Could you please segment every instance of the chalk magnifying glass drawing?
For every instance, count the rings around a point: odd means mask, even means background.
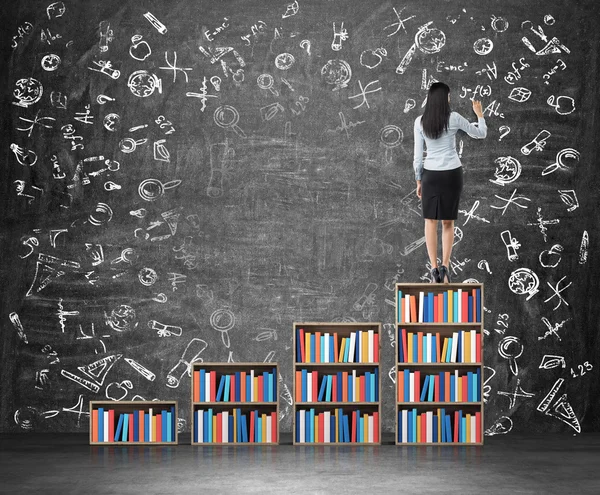
[[[229,105],[222,105],[215,110],[213,117],[215,122],[218,126],[226,129],[229,128],[235,132],[239,136],[244,138],[247,136],[244,132],[237,124],[240,118],[239,113],[235,108]]]
[[[175,180],[163,183],[157,179],[150,178],[141,182],[138,188],[138,192],[141,198],[146,201],[154,201],[163,196],[166,190],[174,188],[181,184],[181,180]]]
[[[279,92],[273,88],[274,82],[274,77],[269,74],[264,73],[258,76],[257,80],[257,84],[259,88],[264,90],[268,90],[275,96],[279,96]]]
[[[235,314],[230,310],[226,308],[222,309],[219,309],[213,312],[210,318],[210,324],[213,329],[221,333],[221,338],[223,343],[226,348],[230,348],[230,339],[229,332],[235,325]]]
[[[136,140],[128,137],[123,139],[119,142],[119,146],[120,150],[124,153],[131,153],[135,151],[138,145],[145,144],[148,140],[147,138]]]

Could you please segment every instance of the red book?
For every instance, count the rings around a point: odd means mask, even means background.
[[[216,442],[218,443],[222,443],[222,413],[217,413],[217,429]]]
[[[440,402],[440,384],[439,375],[436,374],[434,377],[434,398],[435,402]]]
[[[397,401],[400,402],[406,402],[404,394],[405,394],[404,389],[404,375],[400,369],[399,372],[396,377],[396,379],[398,386],[398,394]]]
[[[420,417],[421,419],[421,440],[422,444],[427,442],[427,416],[425,412],[423,412]]]
[[[210,380],[211,394],[210,401],[212,402],[216,402],[216,395],[217,391],[216,380],[216,371],[210,371]]]
[[[144,411],[140,409],[138,418],[139,432],[139,437],[138,437],[140,442],[144,442],[145,429],[144,418]]]
[[[333,375],[332,380],[332,400],[333,402],[337,402],[342,399],[340,397],[338,400],[337,393],[337,375]]]
[[[272,442],[275,443],[277,442],[277,438],[278,422],[277,413],[273,410],[271,413],[271,422],[272,438]]]
[[[360,390],[359,395],[360,399],[360,402],[366,402],[366,378],[363,374],[363,376],[359,377]]]
[[[459,442],[459,438],[458,434],[459,430],[459,420],[458,411],[454,411],[454,432],[453,439],[454,443],[458,443]]]
[[[374,358],[374,363],[378,363],[379,361],[379,333],[376,329],[374,332],[374,336],[373,340],[374,350],[373,354]]]
[[[264,400],[264,381],[263,376],[262,374],[258,376],[258,402],[263,402]]]
[[[414,374],[414,396],[415,402],[419,402],[421,393],[420,389],[421,385],[420,378],[420,371],[415,369]]]
[[[319,436],[318,440],[320,443],[324,443],[324,413],[320,413],[318,416],[319,430]]]
[[[374,443],[378,443],[379,441],[379,413],[377,412],[373,412],[373,419],[374,417],[373,426],[374,429],[373,434],[373,439]]]
[[[481,363],[481,335],[480,333],[476,333],[476,361],[477,363]]]
[[[441,362],[441,349],[443,345],[439,332],[437,332],[436,335],[436,362],[439,363]]]
[[[161,415],[160,413],[153,417],[156,423],[156,436],[155,441],[157,442],[161,442],[163,441],[162,434],[162,426]]]
[[[480,411],[475,413],[476,421],[476,441],[477,443],[481,443],[482,439],[481,438],[481,415]]]
[[[462,292],[462,322],[468,322],[468,293],[465,289]]]
[[[439,316],[438,299],[439,299],[438,295],[434,295],[434,305],[433,303],[434,309],[434,322],[438,322],[439,320]]]
[[[313,382],[312,386],[313,402],[317,402],[319,390],[318,385],[318,372],[314,369],[312,373],[312,378]]]
[[[295,390],[295,398],[296,402],[302,402],[302,371],[296,371]]]
[[[193,374],[193,401],[195,402],[199,402],[200,400],[200,372],[199,370],[195,370]]]
[[[236,390],[235,384],[236,382],[235,378],[236,378],[234,373],[230,377],[230,393],[229,397],[231,402],[235,402],[236,400],[235,390]]]
[[[321,334],[322,333],[317,331],[316,333],[315,331],[315,362],[319,363],[321,362],[320,355]]]
[[[471,320],[472,322],[476,322],[476,313],[477,315],[476,308],[477,301],[476,294],[476,289],[473,289],[472,292],[472,315]]]
[[[137,413],[137,411],[133,411],[133,413],[129,414],[128,438],[128,442],[133,442],[134,434],[134,417],[133,415]]]
[[[404,353],[404,358],[403,362],[408,362],[407,355],[408,350],[407,341],[407,333],[406,329],[403,328],[402,331],[402,342]]]
[[[249,441],[250,443],[254,443],[255,439],[255,416],[254,411],[250,411],[250,430]]]
[[[439,294],[438,297],[438,312],[439,322],[443,322],[443,317],[444,313],[443,306],[443,294]]]
[[[352,428],[351,437],[351,442],[356,442],[356,427],[357,413],[355,409],[353,412],[352,410],[352,421],[351,430]]]
[[[240,374],[240,400],[243,402],[247,401],[246,390],[246,373],[247,372],[243,371]]]
[[[300,342],[296,342],[298,343],[295,345],[299,345],[300,349],[301,358],[301,362],[306,362],[305,351],[305,338],[304,329],[300,328],[302,329],[299,329],[299,336]]]
[[[423,355],[422,357],[423,351],[423,333],[424,332],[421,331],[417,332],[417,362],[420,363],[423,361]]]
[[[339,354],[340,350],[338,346],[338,334],[336,333],[333,334],[334,342],[334,362],[336,363],[338,362]]]
[[[98,442],[98,410],[93,408],[92,413],[91,429],[92,433],[92,442]]]

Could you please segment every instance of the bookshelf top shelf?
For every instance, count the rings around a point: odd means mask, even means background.
[[[372,363],[368,363],[360,362],[361,363],[353,362],[321,363],[317,363],[309,362],[311,363],[301,362],[295,362],[295,367],[327,367],[331,368],[348,367],[379,367],[379,362]]]
[[[225,369],[229,368],[236,369],[257,368],[261,368],[270,369],[279,367],[277,362],[264,363],[266,362],[245,362],[241,363],[227,362],[193,362],[192,365],[199,368],[216,368]]]
[[[433,363],[427,362],[407,362],[397,361],[397,366],[400,367],[446,367],[450,368],[459,367],[481,367],[484,363],[478,362],[469,363],[463,362],[453,362],[449,363],[445,362],[443,363],[437,362]]]
[[[397,322],[397,326],[416,327],[459,327],[463,328],[470,327],[481,327],[483,323],[479,322],[424,322],[417,322],[407,323]]]
[[[483,283],[447,283],[442,284],[424,283],[396,283],[396,290],[405,290],[410,291],[410,289],[423,291],[426,292],[438,292],[447,290],[462,289],[479,289],[483,288]]]
[[[90,409],[105,406],[113,406],[110,408],[117,409],[123,406],[139,406],[139,408],[147,408],[169,406],[177,406],[177,400],[167,401],[117,401],[108,400],[104,401],[90,401]]]
[[[476,406],[480,407],[482,404],[482,402],[437,402],[419,401],[417,402],[397,402],[397,406],[414,406],[412,407],[420,406],[420,407],[424,406],[428,407],[447,406]]]
[[[210,402],[194,401],[191,405],[198,406],[211,406],[209,407],[218,406],[230,407],[233,406],[252,406],[250,407],[259,406],[272,406],[274,407],[278,405],[278,402],[261,402],[239,401],[228,401]]]

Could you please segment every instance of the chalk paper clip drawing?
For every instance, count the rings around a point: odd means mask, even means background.
[[[159,69],[166,70],[173,70],[173,82],[176,82],[177,74],[181,72],[184,75],[186,84],[189,80],[187,72],[193,70],[193,68],[185,68],[177,66],[177,52],[173,51],[174,55],[173,56],[173,62],[170,62],[168,56],[168,51],[165,51],[165,61],[167,65],[166,67],[159,67]]]
[[[547,104],[554,108],[558,114],[563,115],[569,115],[575,111],[575,103],[572,97],[562,95],[557,97],[551,95],[547,100]]]
[[[202,105],[200,109],[203,113],[206,108],[206,104],[209,98],[217,98],[217,95],[212,95],[208,94],[207,78],[203,76],[203,81],[200,89],[198,93],[194,92],[186,92],[186,97],[192,97],[199,98]],[[213,84],[214,87],[219,88],[215,90],[219,92],[220,86],[220,78],[217,76],[213,76],[211,79],[211,84],[214,78],[218,79],[218,84]]]
[[[150,178],[142,181],[138,188],[138,193],[143,200],[148,201],[155,201],[162,197],[167,190],[175,188],[181,184],[182,180],[174,180],[164,183],[163,183],[157,179]]]
[[[516,360],[523,354],[524,347],[519,338],[514,336],[505,336],[498,345],[498,354],[509,361],[511,371],[516,377],[518,374],[518,365]]]
[[[381,143],[385,149],[385,160],[387,164],[391,164],[393,160],[393,149],[401,145],[403,140],[403,131],[399,127],[395,125],[390,124],[385,126],[381,129],[379,137]]]
[[[491,26],[494,31],[500,33],[504,32],[508,29],[509,25],[508,21],[503,17],[497,17],[493,14],[491,17]]]
[[[286,11],[282,15],[282,19],[289,18],[287,17],[295,16],[299,11],[299,4],[297,0],[293,0],[295,1],[291,3],[286,6]]]
[[[97,96],[96,100],[98,104],[103,105],[107,103],[107,102],[111,102],[116,101],[115,99],[106,95],[102,94],[101,94]],[[65,105],[66,107],[66,103],[65,101]]]
[[[561,254],[564,250],[563,246],[559,244],[554,244],[549,250],[545,250],[540,253],[539,257],[539,261],[541,265],[545,268],[553,268],[557,267],[560,262],[562,258]]]
[[[542,172],[542,176],[548,175],[560,169],[563,170],[567,170],[570,168],[569,164],[564,162],[567,159],[573,160],[579,163],[580,156],[580,152],[572,148],[565,148],[557,153],[556,157],[556,161],[550,165],[544,168]]]
[[[580,245],[578,260],[579,264],[584,264],[587,262],[589,254],[589,235],[587,231],[588,230],[584,230],[582,235],[582,239]]]
[[[177,388],[179,385],[184,375],[191,377],[191,364],[195,362],[203,362],[203,360],[200,356],[207,347],[208,345],[205,341],[198,338],[193,338],[187,345],[178,362],[168,373],[166,379],[166,386],[170,388]]]
[[[165,324],[154,320],[149,320],[147,323],[149,329],[156,330],[159,337],[169,337],[173,336],[180,337],[182,334],[182,327],[174,325]]]
[[[543,151],[547,139],[551,136],[550,132],[546,130],[541,130],[534,139],[525,145],[521,149],[521,153],[525,155],[529,155],[533,151]]]
[[[108,400],[117,401],[121,401],[125,399],[128,395],[129,391],[133,389],[133,383],[129,380],[124,380],[120,382],[117,381],[109,383],[105,389],[105,396]]]
[[[380,65],[383,60],[383,57],[387,57],[387,51],[384,47],[380,47],[380,48],[364,50],[361,54],[359,60],[361,65],[366,68],[371,69],[375,68]]]
[[[527,223],[527,225],[537,225],[544,238],[544,242],[547,242],[547,225],[555,225],[560,223],[560,219],[544,220],[541,214],[541,207],[538,207],[537,212],[537,221],[534,223]]]
[[[246,135],[242,129],[237,125],[240,117],[237,109],[232,106],[228,105],[223,105],[218,107],[215,111],[213,115],[214,122],[220,127],[226,129],[230,129],[234,131],[237,135],[243,138],[246,138]]]
[[[411,110],[415,108],[416,104],[415,100],[411,98],[410,98],[406,100],[405,105],[403,111],[404,113],[408,113]]]
[[[509,398],[509,409],[513,409],[515,406],[518,398],[522,398],[525,399],[534,397],[535,395],[534,393],[530,393],[523,390],[520,384],[520,378],[517,378],[517,383],[513,392],[499,391],[496,393],[499,395],[505,396]]]
[[[572,281],[563,287],[559,289],[559,285],[567,278],[564,275],[556,284],[554,288],[548,281],[547,284],[553,292],[553,295],[544,300],[545,303],[548,302],[557,296],[558,301],[556,305],[553,309],[555,312],[563,303],[567,306],[570,306],[568,302],[565,300],[561,294],[568,288],[572,285]]]
[[[295,57],[289,53],[285,52],[276,56],[275,61],[275,66],[280,70],[286,70],[290,69],[295,62]]]
[[[564,382],[564,378],[558,378],[548,393],[537,407],[538,411],[555,418],[561,421],[574,429],[577,433],[581,433],[581,427],[579,421],[574,412],[567,398],[567,394],[565,393],[559,398],[555,400],[561,387]]]
[[[9,148],[14,154],[18,162],[19,163],[24,166],[32,166],[36,163],[38,158],[36,153],[33,151],[22,147],[14,143],[12,143]]]
[[[494,45],[491,39],[483,37],[479,39],[474,42],[473,47],[474,52],[479,55],[482,56],[488,55],[493,49]]]
[[[157,272],[153,269],[148,267],[145,267],[140,270],[138,274],[138,278],[141,284],[145,286],[152,286],[158,280],[158,276]]]
[[[135,96],[142,98],[151,96],[157,89],[159,94],[162,94],[162,81],[154,74],[146,70],[138,70],[131,73],[128,79],[127,85]]]
[[[328,60],[321,70],[321,75],[323,76],[326,83],[334,86],[332,92],[347,87],[352,75],[352,71],[350,66],[346,61],[339,59]]]
[[[224,346],[229,349],[231,344],[230,339],[229,331],[234,328],[236,319],[234,314],[229,308],[222,308],[214,311],[210,317],[210,324],[213,329],[220,332],[222,341]]]
[[[528,89],[523,87],[516,87],[511,89],[511,93],[507,97],[511,100],[520,103],[527,101],[531,96],[532,92]]]
[[[566,368],[566,364],[564,356],[550,355],[544,355],[538,369],[543,369],[547,370],[554,369],[559,367]]]
[[[143,14],[143,15],[158,32],[163,35],[167,33],[167,27],[160,21],[150,12],[149,11]]]
[[[18,314],[15,312],[9,313],[9,319],[11,323],[15,329],[20,340],[27,344],[28,340]]]
[[[362,97],[362,101],[358,105],[353,107],[353,109],[358,109],[364,105],[368,108],[370,108],[367,97],[367,94],[375,93],[382,90],[381,86],[374,89],[368,90],[369,87],[374,84],[379,86],[379,80],[371,81],[364,87],[359,79],[358,83],[360,90],[359,94],[353,95],[348,97],[348,99],[352,99]]]
[[[522,209],[526,209],[529,207],[525,205],[518,202],[521,201],[531,201],[530,199],[524,196],[520,196],[516,195],[517,189],[515,189],[511,194],[510,198],[506,198],[496,195],[495,197],[505,202],[504,206],[499,206],[491,205],[490,208],[502,210],[502,216],[505,214],[509,206],[513,204],[517,207]]]
[[[418,28],[413,44],[404,56],[396,69],[396,74],[404,74],[414,55],[417,48],[423,53],[428,54],[438,53],[445,45],[446,41],[446,37],[443,31],[434,27],[429,27],[434,23],[431,21]]]
[[[46,8],[46,12],[49,20],[50,20],[62,17],[66,11],[66,5],[61,1],[52,3]]]
[[[108,51],[109,45],[114,39],[114,31],[110,27],[110,23],[107,21],[101,21],[99,24],[99,50],[103,53]]]
[[[43,94],[43,86],[41,82],[36,79],[29,77],[31,78],[24,78],[20,79],[15,82],[15,89],[12,91],[16,101],[11,102],[15,105],[26,108],[38,102],[41,98]]]
[[[129,53],[132,58],[138,61],[144,61],[151,55],[152,51],[150,45],[145,41],[141,35],[134,35],[131,39],[131,45],[129,49]]]
[[[523,295],[527,294],[528,296],[526,300],[529,301],[533,296],[539,292],[539,278],[533,271],[527,268],[519,268],[511,273],[508,282],[509,289],[514,293],[518,295]]]
[[[385,31],[389,28],[397,27],[395,31],[387,35],[388,38],[398,33],[400,29],[403,29],[406,34],[406,28],[404,22],[409,20],[415,18],[415,14],[405,19],[401,19],[400,15],[406,7],[404,7],[398,12],[394,6],[393,10],[397,18],[397,21],[383,28],[383,31]]]
[[[104,128],[110,132],[116,132],[121,119],[121,118],[118,114],[114,113],[108,113],[103,119],[103,124]]]
[[[520,177],[522,171],[522,167],[519,161],[515,158],[511,156],[502,156],[494,160],[496,167],[494,174],[495,178],[489,181],[493,183],[502,186],[512,183]]]
[[[335,51],[340,51],[342,48],[342,41],[346,41],[349,37],[348,33],[346,29],[344,29],[344,24],[342,21],[340,27],[336,30],[336,24],[337,23],[333,22],[333,40],[331,45],[331,49]]]
[[[58,69],[60,65],[61,61],[60,57],[55,54],[46,54],[42,59],[40,63],[43,70],[48,72],[52,72]]]
[[[93,61],[94,67],[88,67],[88,69],[94,71],[102,73],[108,76],[114,80],[117,80],[121,74],[119,70],[113,68],[111,61],[107,60],[101,60],[99,61]]]
[[[485,430],[484,435],[487,436],[503,435],[508,433],[512,430],[513,426],[513,422],[511,418],[507,416],[502,416],[497,419],[491,427]]]
[[[273,88],[274,83],[274,79],[272,75],[264,73],[257,77],[257,84],[260,89],[264,90],[268,90],[275,96],[279,96],[279,92]]]

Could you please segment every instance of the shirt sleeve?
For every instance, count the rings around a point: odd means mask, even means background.
[[[413,166],[415,173],[415,180],[421,180],[423,165],[424,139],[421,128],[420,123],[420,119],[416,118],[414,125],[414,155]]]
[[[456,119],[458,127],[465,132],[470,136],[474,138],[482,139],[487,136],[487,127],[484,117],[478,119],[478,123],[476,124],[468,122],[464,117],[457,113],[454,113],[454,118]]]

